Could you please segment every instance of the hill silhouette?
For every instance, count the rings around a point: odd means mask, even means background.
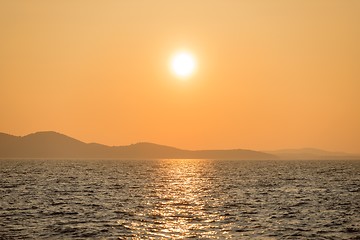
[[[331,152],[313,148],[291,149],[264,152],[258,151],[240,149],[220,150],[186,150],[168,146],[145,142],[138,143],[126,146],[109,146],[97,143],[86,143],[63,134],[51,131],[33,133],[25,136],[15,136],[4,133],[0,133],[0,158],[95,158],[100,159],[104,158],[113,159],[208,159],[256,160],[277,159],[302,160],[360,159],[359,155],[350,154],[342,152]]]
[[[50,131],[46,132],[38,132],[21,137],[9,135],[10,134],[0,133],[0,157],[3,158],[104,158],[127,159],[178,159],[182,158],[197,159],[222,159],[253,160],[276,159],[277,157],[271,154],[257,151],[239,149],[225,150],[185,150],[167,146],[144,142],[125,146],[108,146],[96,143],[86,143],[62,134],[55,132]]]

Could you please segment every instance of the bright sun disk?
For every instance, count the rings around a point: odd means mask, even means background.
[[[196,63],[195,59],[193,55],[187,52],[182,52],[175,54],[171,61],[171,68],[173,72],[177,77],[184,78],[189,77],[194,71],[196,67]]]

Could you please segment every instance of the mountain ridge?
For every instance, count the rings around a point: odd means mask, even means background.
[[[276,159],[277,157],[271,154],[258,151],[240,149],[222,150],[186,150],[158,144],[146,142],[142,142],[124,146],[109,146],[97,143],[86,143],[63,134],[51,131],[43,131],[21,136],[15,136],[8,134],[0,134],[0,157],[3,158],[107,158],[130,159],[151,159],[176,158],[231,159],[246,160],[244,159],[255,160]]]
[[[291,149],[286,149],[271,151],[259,151],[244,149],[203,150],[189,150],[148,142],[140,142],[123,146],[110,146],[98,143],[87,143],[58,132],[50,131],[41,131],[22,136],[16,136],[9,134],[0,132],[0,158],[100,158],[123,159],[161,159],[172,158],[177,159],[181,158],[212,159],[254,160],[266,160],[275,159],[282,160],[286,159],[291,160],[306,160],[347,159],[360,159],[360,156],[341,152],[333,152],[313,148]]]

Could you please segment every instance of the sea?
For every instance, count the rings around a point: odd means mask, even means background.
[[[53,160],[43,159],[39,160],[3,159],[0,163],[0,239],[193,239],[360,239],[360,161],[353,160],[333,161],[298,161],[276,160],[252,161],[177,159],[151,160]]]

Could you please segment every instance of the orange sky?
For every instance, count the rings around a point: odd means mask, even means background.
[[[42,130],[54,130],[88,142],[97,142],[112,145],[125,145],[141,141],[146,141],[192,149],[229,148],[246,148],[260,150],[307,147],[354,152],[360,153],[360,0],[272,1],[248,0],[243,1],[227,0],[184,0],[180,1],[158,0],[109,0],[105,1],[85,0],[33,0],[0,1],[0,131],[16,135],[23,135]],[[169,59],[177,50],[187,48],[197,58],[198,66],[196,74],[184,82],[173,76],[169,68]]]

